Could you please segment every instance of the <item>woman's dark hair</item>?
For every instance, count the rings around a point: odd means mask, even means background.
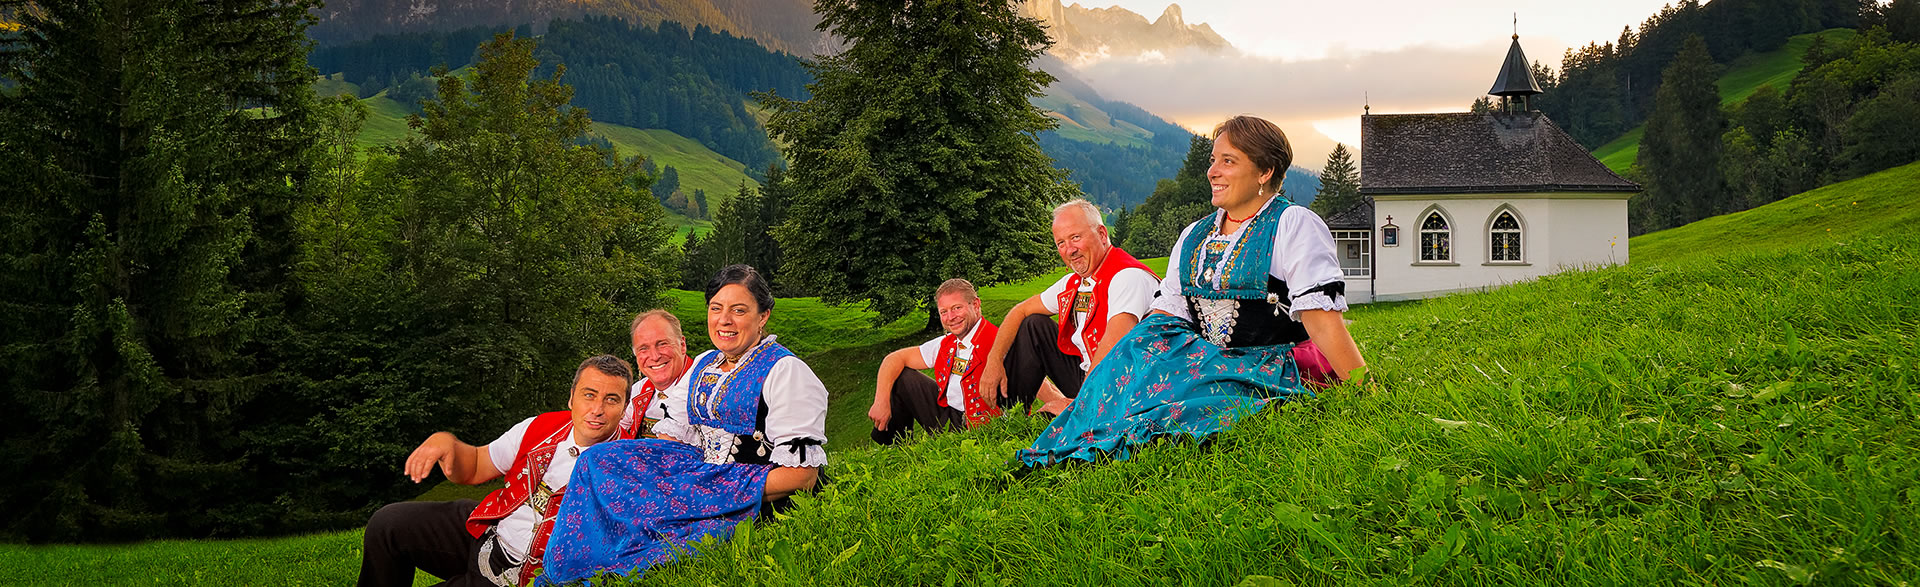
[[[1232,145],[1242,151],[1262,171],[1272,170],[1274,176],[1264,185],[1275,194],[1280,193],[1282,183],[1293,158],[1293,151],[1284,132],[1274,123],[1257,117],[1241,115],[1231,118],[1215,127],[1212,138],[1217,141],[1223,134],[1230,136]]]
[[[746,288],[754,299],[761,313],[772,311],[775,303],[770,286],[764,277],[751,266],[744,264],[733,264],[720,269],[705,289],[705,300],[710,302],[719,290],[726,285],[739,284]]]

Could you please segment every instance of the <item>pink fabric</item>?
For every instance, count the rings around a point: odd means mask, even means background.
[[[1330,362],[1315,344],[1310,340],[1298,344],[1293,348],[1292,353],[1298,367],[1302,380],[1320,387],[1325,387],[1335,383],[1338,379]]]

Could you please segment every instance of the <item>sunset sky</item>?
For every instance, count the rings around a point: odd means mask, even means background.
[[[1635,27],[1667,4],[1666,0],[1379,0],[1325,1],[1196,0],[1179,3],[1187,24],[1206,23],[1243,53],[1239,55],[1174,54],[1147,59],[1110,60],[1080,66],[1084,78],[1107,97],[1131,102],[1197,131],[1204,131],[1227,116],[1246,113],[1268,118],[1282,125],[1296,146],[1298,164],[1318,171],[1336,140],[1357,148],[1361,107],[1370,101],[1374,113],[1463,111],[1490,88],[1509,44],[1518,12],[1520,41],[1529,59],[1557,68],[1564,49],[1592,42],[1613,42],[1625,26]],[[1119,6],[1156,20],[1170,4],[1163,0],[1093,0],[1084,6]]]

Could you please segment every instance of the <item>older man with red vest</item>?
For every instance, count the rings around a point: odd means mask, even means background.
[[[446,585],[528,585],[539,575],[544,551],[576,459],[585,448],[620,435],[620,423],[628,407],[632,373],[625,361],[607,354],[586,359],[577,369],[569,396],[569,411],[549,412],[522,421],[491,443],[477,447],[463,443],[448,431],[432,434],[408,457],[404,472],[417,483],[430,476],[436,464],[452,482],[474,485],[507,475],[505,486],[479,501],[407,502],[386,505],[370,519],[365,534],[359,586],[412,585],[416,568],[443,579]]]
[[[680,320],[670,312],[659,308],[636,315],[630,329],[632,348],[639,377],[632,387],[629,407],[620,423],[620,439],[650,437],[652,426],[667,414],[660,392],[673,387],[692,365],[692,359],[687,353],[687,345]]]
[[[949,279],[937,288],[934,298],[942,325],[947,334],[917,346],[898,349],[884,358],[877,376],[875,400],[868,414],[876,427],[870,436],[878,444],[891,444],[916,424],[928,432],[957,429],[978,425],[1000,414],[1000,408],[978,392],[983,360],[998,331],[995,325],[983,319],[980,300],[973,285],[967,279]],[[932,368],[936,375],[931,380],[919,371]]]
[[[1006,317],[983,367],[980,388],[1001,407],[1039,402],[1043,412],[1058,414],[1078,392],[1087,372],[1100,362],[1108,350],[1147,314],[1160,281],[1157,275],[1127,252],[1113,245],[1098,209],[1084,199],[1075,199],[1053,210],[1052,232],[1058,254],[1071,271],[1048,289],[1017,304]],[[1056,390],[1041,391],[1043,380],[1052,382]]]

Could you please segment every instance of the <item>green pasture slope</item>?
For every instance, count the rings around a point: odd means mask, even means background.
[[[1762,86],[1770,85],[1784,93],[1792,80],[1803,67],[1801,58],[1816,36],[1826,36],[1829,43],[1846,40],[1856,34],[1853,29],[1836,28],[1820,32],[1794,36],[1782,47],[1770,52],[1745,56],[1732,63],[1718,81],[1721,99],[1723,106],[1738,104]],[[1645,126],[1639,126],[1595,150],[1592,154],[1616,173],[1623,173],[1635,162]]]
[[[1043,428],[1038,419],[1020,417],[887,449],[863,446],[872,370],[881,353],[920,340],[915,317],[877,328],[857,314],[805,300],[780,300],[772,327],[829,380],[833,482],[779,519],[743,528],[730,541],[702,544],[692,559],[654,570],[643,583],[716,585],[1047,584],[1643,583],[1894,584],[1920,579],[1920,309],[1920,233],[1886,228],[1920,221],[1912,196],[1920,171],[1916,163],[1739,213],[1633,239],[1631,265],[1572,272],[1476,294],[1353,309],[1351,328],[1371,364],[1373,384],[1341,387],[1251,416],[1207,446],[1168,441],[1126,462],[1020,472],[1008,460]],[[22,581],[161,584],[346,583],[357,570],[358,531],[264,540],[169,541],[120,546],[0,547],[0,560]],[[1045,279],[986,290],[991,314],[1045,286]],[[699,297],[682,291],[674,309],[698,332]]]
[[[1145,147],[1150,145],[1153,133],[1129,122],[1114,119],[1108,114],[1097,107],[1055,86],[1050,86],[1045,94],[1031,99],[1032,104],[1060,123],[1057,131],[1063,138],[1092,143],[1108,143],[1132,147]]]
[[[634,128],[595,121],[592,132],[606,138],[621,156],[643,155],[651,159],[661,168],[671,164],[680,176],[682,189],[690,195],[694,189],[705,190],[709,200],[709,210],[718,210],[719,205],[732,197],[743,183],[756,188],[760,185],[745,173],[745,165],[712,151],[699,143],[666,130]],[[362,128],[359,143],[364,148],[373,148],[397,143],[411,132],[406,121],[409,110],[406,105],[387,98],[385,91],[361,100],[369,107],[369,115]],[[690,218],[670,211],[668,218],[682,237],[690,228],[711,226],[710,220]]]

